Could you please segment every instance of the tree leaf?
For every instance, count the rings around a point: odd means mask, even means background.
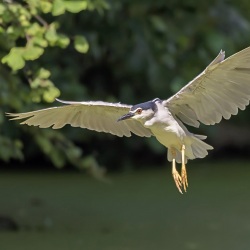
[[[65,5],[63,0],[54,0],[53,2],[52,11],[52,15],[55,16],[61,15],[65,13]]]
[[[49,43],[49,44],[53,46],[57,42],[58,38],[58,36],[54,25],[50,25],[50,26],[45,34],[45,37]]]
[[[6,10],[6,7],[2,4],[0,4],[0,15],[3,15]]]
[[[47,13],[51,12],[52,7],[53,7],[52,3],[51,3],[48,1],[41,0],[40,3],[40,7],[43,13]]]
[[[26,29],[26,34],[32,36],[38,35],[42,35],[44,32],[44,28],[42,27],[37,23],[34,23],[30,25],[29,28]]]
[[[83,10],[86,10],[88,6],[88,5],[87,1],[65,1],[64,4],[66,10],[73,13],[77,13]]]
[[[85,37],[83,36],[75,36],[74,42],[74,46],[77,51],[81,53],[87,53],[87,52],[89,49],[89,44]]]
[[[50,77],[51,73],[50,71],[44,68],[40,68],[40,69],[37,74],[38,77],[44,79],[48,79]]]
[[[69,45],[70,41],[70,40],[67,36],[62,34],[58,34],[58,39],[56,43],[56,45],[60,46],[61,48],[65,48]]]
[[[2,63],[5,63],[15,71],[21,69],[25,66],[25,61],[22,56],[24,51],[24,48],[20,47],[15,47],[10,50],[9,54],[8,54],[1,59]]]
[[[28,45],[25,49],[23,53],[23,58],[26,60],[35,60],[39,58],[44,52],[44,49],[43,48],[31,45]]]
[[[36,38],[35,36],[32,40],[32,43],[35,45],[37,45],[41,47],[47,47],[48,45],[48,41],[41,37],[36,36]]]
[[[60,93],[59,89],[54,86],[51,86],[50,88],[43,93],[43,99],[47,102],[51,103],[55,101],[55,98],[59,97]]]
[[[16,26],[12,25],[8,27],[6,31],[7,35],[12,39],[15,40],[19,38],[19,37],[24,35],[25,34],[22,27],[18,26]]]

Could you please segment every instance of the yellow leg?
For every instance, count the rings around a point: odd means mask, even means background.
[[[177,188],[182,195],[182,189],[181,191],[182,183],[182,179],[180,175],[176,169],[176,162],[175,157],[176,155],[175,150],[172,149],[171,152],[173,156],[172,167],[172,175],[175,182]]]
[[[188,190],[186,190],[188,186],[187,173],[185,163],[185,145],[182,145],[181,151],[182,157],[182,162],[181,175],[183,187],[183,188],[185,192]]]

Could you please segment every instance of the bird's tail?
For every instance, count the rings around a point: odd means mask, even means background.
[[[212,150],[213,148],[212,146],[204,142],[203,140],[206,139],[206,136],[193,134],[188,136],[184,139],[185,147],[185,161],[189,160],[187,159],[203,158],[208,155],[208,150]],[[177,163],[181,163],[181,149],[176,149],[176,161]],[[168,160],[171,161],[173,160],[173,157],[170,150],[168,150]]]
[[[207,150],[212,150],[213,148],[212,146],[204,142],[203,140],[206,139],[206,136],[200,135],[195,135],[191,136],[191,146],[192,152],[194,157],[193,158],[189,157],[189,159],[202,158],[203,158],[208,154]]]

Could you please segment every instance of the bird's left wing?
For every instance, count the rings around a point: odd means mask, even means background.
[[[14,120],[24,119],[24,121],[20,123],[29,125],[38,126],[41,128],[47,128],[52,126],[53,129],[57,129],[61,128],[67,124],[69,124],[73,127],[79,127],[102,132],[110,133],[119,137],[126,136],[131,136],[131,132],[139,136],[146,137],[150,137],[152,134],[149,129],[145,128],[138,121],[130,119],[131,120],[125,120],[121,122],[117,122],[118,118],[129,112],[131,106],[118,103],[111,103],[99,101],[81,102],[73,102],[58,100],[56,100],[67,105],[23,113],[8,113],[6,114]]]
[[[200,122],[210,126],[220,122],[222,118],[229,119],[231,115],[235,115],[238,113],[238,109],[244,110],[249,103],[250,97],[250,47],[249,47],[241,51],[224,60],[224,52],[221,51],[217,57],[208,66],[203,72],[185,86],[178,92],[167,100],[162,103],[175,115],[181,119],[185,123],[192,126],[199,127]]]

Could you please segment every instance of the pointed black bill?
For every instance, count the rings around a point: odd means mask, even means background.
[[[128,119],[134,116],[134,113],[128,113],[124,115],[117,120],[117,122],[127,119]]]

